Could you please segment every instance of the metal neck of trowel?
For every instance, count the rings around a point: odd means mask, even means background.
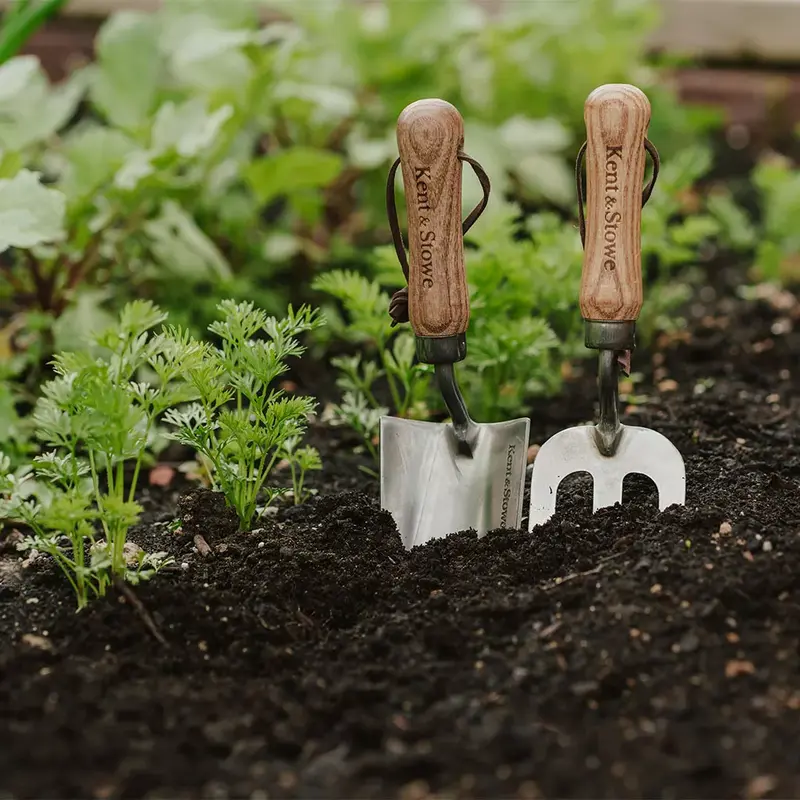
[[[462,199],[463,119],[455,107],[440,99],[425,99],[408,105],[398,118],[397,139],[404,184],[408,223],[409,258],[408,263],[408,310],[410,323],[416,337],[416,353],[420,362],[434,365],[440,391],[451,416],[458,452],[472,456],[479,428],[471,419],[457,382],[453,365],[466,357],[466,334],[470,314],[463,248]]]
[[[641,261],[641,209],[651,194],[658,170],[658,154],[646,138],[650,117],[650,105],[645,95],[636,87],[624,84],[610,84],[598,88],[587,98],[584,115],[588,140],[579,154],[576,170],[581,232],[584,248],[580,301],[581,312],[585,322],[585,346],[600,351],[598,375],[599,420],[595,428],[597,448],[603,456],[614,456],[624,429],[619,420],[618,407],[619,399],[618,378],[620,366],[629,373],[631,352],[635,346],[635,326],[642,306],[643,288]],[[643,189],[647,152],[654,158],[654,172],[650,184]],[[584,217],[581,160],[586,155],[586,209]]]
[[[455,375],[454,364],[466,357],[467,348],[465,333],[447,337],[416,337],[416,354],[419,361],[434,366],[438,386],[451,418],[458,451],[463,455],[472,457],[479,429],[475,422],[470,417]]]

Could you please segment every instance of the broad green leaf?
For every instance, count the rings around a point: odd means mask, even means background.
[[[383,138],[374,139],[368,138],[364,130],[355,129],[348,137],[346,144],[347,155],[349,163],[358,168],[368,170],[387,165],[396,157],[397,151],[396,137],[393,130],[389,130]]]
[[[515,167],[514,172],[519,180],[523,195],[530,197],[543,197],[552,202],[562,206],[575,202],[575,190],[573,184],[574,179],[570,169],[561,157],[543,153],[536,155],[530,155],[520,160]]]
[[[88,74],[84,71],[78,71],[67,81],[56,87],[51,86],[38,58],[28,55],[11,59],[0,67],[0,146],[11,151],[19,150],[46,139],[65,125],[73,114],[85,90]]]
[[[305,190],[324,187],[332,182],[340,173],[344,165],[343,158],[335,153],[317,149],[302,147],[293,147],[255,161],[245,169],[245,177],[262,203],[267,203],[280,196],[296,194]]]
[[[191,216],[176,203],[167,200],[162,207],[162,212],[160,217],[145,224],[144,231],[149,238],[152,252],[159,265],[171,275],[184,276],[193,281],[212,279],[218,280],[230,277],[231,273],[228,263],[212,241],[200,230]]]
[[[79,292],[66,310],[53,324],[54,349],[59,352],[83,351],[94,336],[113,325],[116,318],[103,307],[109,298],[108,292],[103,290],[87,290]]]
[[[570,143],[570,134],[561,123],[554,119],[545,119],[535,120],[520,116],[515,116],[505,122],[498,130],[500,140],[513,154],[522,156],[534,153],[559,153],[565,150]]]
[[[0,153],[0,178],[10,178],[17,174],[23,165],[23,158],[19,152],[7,151]]]
[[[508,168],[505,151],[497,146],[497,133],[493,126],[474,121],[465,121],[465,150],[469,155],[480,163],[491,180],[492,196],[503,197],[509,189]],[[467,173],[472,171],[469,167],[464,167],[465,178],[463,184],[463,206],[464,210],[474,207],[482,197],[482,191],[478,181],[467,177]],[[490,202],[486,213],[490,213],[494,204]]]
[[[166,23],[173,17],[180,19],[189,14],[201,14],[226,27],[243,27],[254,26],[258,21],[257,15],[259,3],[252,0],[226,0],[222,2],[209,2],[209,0],[163,0],[160,18]]]
[[[162,64],[158,46],[159,20],[157,15],[140,12],[122,11],[115,14],[103,25],[96,39],[97,63],[91,90],[92,100],[111,123],[125,129],[136,129],[146,123],[156,101]]]
[[[491,58],[482,53],[474,41],[467,41],[456,52],[456,63],[460,81],[460,91],[464,98],[468,107],[486,113],[490,113],[494,97],[495,66]]]
[[[178,82],[204,93],[223,88],[228,88],[242,94],[246,91],[248,82],[252,79],[253,65],[241,49],[256,40],[257,31],[242,29],[225,29],[221,21],[205,14],[188,14],[184,13],[165,17],[161,37],[160,46],[168,60],[170,71]]]
[[[68,196],[82,196],[90,193],[112,178],[121,167],[127,157],[136,147],[135,142],[119,130],[97,125],[88,125],[76,130],[65,139],[64,151],[67,161],[62,181],[63,188]]]
[[[671,233],[673,241],[679,246],[683,245],[694,248],[705,239],[709,239],[718,234],[721,226],[715,219],[705,215],[694,215],[686,218],[680,225],[671,226]]]
[[[288,233],[276,232],[269,235],[265,238],[262,252],[267,260],[271,262],[280,262],[285,261],[296,255],[301,250],[301,243],[298,238]]]
[[[146,150],[137,150],[130,153],[125,159],[122,165],[114,178],[114,185],[123,190],[134,190],[140,181],[154,172],[154,168],[152,160],[157,154]]]
[[[163,153],[173,148],[179,155],[186,157],[196,156],[208,149],[215,143],[225,122],[233,115],[233,106],[227,105],[209,113],[205,100],[197,97],[178,105],[172,102],[165,103],[159,110],[153,125],[151,149],[158,153]]]
[[[309,104],[313,111],[309,115],[311,123],[315,124],[334,123],[355,114],[357,110],[357,102],[354,93],[348,89],[328,85],[310,84],[288,81],[283,81],[274,86],[271,92],[272,99],[279,101],[304,101]]]
[[[23,169],[13,178],[0,180],[0,252],[5,251],[8,247],[31,248],[37,245],[60,240],[64,234],[63,227],[66,203],[66,197],[59,191],[45,187],[41,182],[39,174]]]

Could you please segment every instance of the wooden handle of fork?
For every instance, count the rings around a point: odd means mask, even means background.
[[[586,100],[584,113],[587,135],[586,166],[587,175],[586,230],[580,300],[581,313],[585,320],[617,322],[637,320],[641,310],[643,298],[641,259],[641,221],[643,184],[646,156],[644,144],[651,115],[650,103],[644,93],[633,85],[609,84],[594,90]]]
[[[469,297],[464,264],[461,209],[462,205],[462,165],[457,156],[463,146],[464,132],[463,120],[457,108],[440,99],[423,99],[408,105],[399,116],[397,126],[397,140],[403,175],[408,221],[409,259],[409,314],[411,326],[418,337],[444,337],[466,333],[469,321]]]

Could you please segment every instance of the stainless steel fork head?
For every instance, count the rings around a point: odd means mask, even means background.
[[[660,511],[674,504],[685,504],[686,477],[684,461],[679,451],[664,435],[647,428],[623,425],[614,455],[606,456],[601,454],[596,444],[595,426],[587,425],[567,429],[554,435],[539,450],[533,465],[528,530],[544,523],[555,513],[557,491],[560,483],[569,473],[588,472],[593,478],[593,511],[621,502],[624,476],[633,473],[643,474],[652,479],[658,490]]]

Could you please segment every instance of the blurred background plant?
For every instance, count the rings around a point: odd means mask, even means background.
[[[9,6],[0,23],[0,64],[15,56],[36,32],[51,18],[63,8],[68,0],[15,0]]]
[[[718,113],[681,106],[671,91],[662,66],[647,54],[647,36],[659,19],[652,0],[577,0],[567,3],[509,3],[503,14],[491,15],[470,0],[387,1],[363,5],[346,0],[272,0],[267,4],[235,0],[169,0],[155,13],[123,11],[110,15],[96,36],[94,60],[53,85],[35,56],[14,56],[0,66],[0,248],[3,267],[1,347],[5,354],[0,392],[0,446],[24,457],[26,410],[35,399],[51,353],[76,347],[134,297],[148,297],[198,336],[207,328],[222,297],[253,302],[270,313],[282,313],[288,302],[324,301],[331,324],[319,332],[313,353],[320,359],[337,356],[351,418],[359,407],[374,422],[376,408],[423,416],[441,409],[407,356],[406,332],[362,329],[333,275],[356,274],[381,297],[401,284],[401,271],[390,257],[384,202],[385,174],[396,153],[394,125],[401,108],[419,97],[440,96],[456,104],[466,120],[466,149],[489,173],[494,188],[489,210],[471,233],[468,268],[473,301],[470,370],[463,372],[469,404],[483,420],[519,413],[532,396],[557,392],[571,360],[583,356],[576,302],[581,253],[575,225],[573,158],[583,135],[583,103],[589,91],[605,82],[633,82],[645,89],[654,107],[650,137],[660,149],[665,169],[645,214],[643,240],[649,286],[641,327],[643,333],[679,324],[674,311],[690,291],[683,270],[711,257],[716,247],[749,247],[735,222],[742,214],[725,193],[706,199],[696,186],[712,166],[707,136],[720,122]],[[464,206],[474,206],[480,191],[477,182],[465,174]],[[358,378],[346,367],[355,350],[371,372]],[[358,382],[369,378],[388,391],[359,397]],[[266,5],[275,13],[264,25],[260,13]]]

